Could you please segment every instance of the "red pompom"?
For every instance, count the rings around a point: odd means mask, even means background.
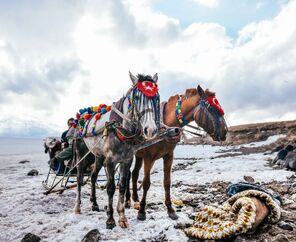
[[[98,120],[101,118],[101,115],[102,114],[98,113],[95,115],[95,119]]]
[[[76,116],[77,117],[75,118],[80,119],[80,115],[77,111]]]
[[[213,106],[220,114],[221,115],[223,116],[224,114],[224,109],[223,111],[222,107],[219,102],[215,96],[209,96],[207,99],[207,100],[211,106]]]
[[[107,106],[106,109],[108,113],[111,109],[111,106]]]
[[[87,120],[93,115],[91,114],[86,114],[84,117],[85,120]]]
[[[108,105],[104,104],[100,104],[99,107],[102,108],[106,107]]]

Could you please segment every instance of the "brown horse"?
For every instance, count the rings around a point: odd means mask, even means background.
[[[201,127],[216,141],[224,141],[226,138],[227,126],[223,116],[223,110],[215,98],[215,93],[213,93],[208,90],[204,91],[200,86],[196,88],[186,90],[185,95],[177,95],[170,97],[163,110],[163,123],[167,126],[173,127],[176,126],[181,127],[185,126],[188,122],[195,121],[197,125]],[[150,186],[150,171],[157,159],[163,158],[164,174],[164,178],[163,182],[165,191],[165,205],[167,206],[168,214],[171,219],[179,219],[172,205],[170,196],[171,174],[171,170],[174,154],[174,150],[177,143],[173,142],[163,141],[158,143],[137,152],[136,155],[136,161],[134,169],[132,173],[132,178],[133,192],[132,197],[135,203],[135,208],[139,209],[138,216],[139,220],[146,220],[146,214],[145,210],[147,193]],[[143,161],[144,161],[143,195],[140,204],[137,190],[137,182]],[[130,193],[128,188],[127,195],[126,206],[130,207]],[[209,101],[209,97],[214,98],[214,103]]]

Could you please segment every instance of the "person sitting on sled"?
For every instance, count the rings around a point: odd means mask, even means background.
[[[74,123],[74,118],[70,117],[72,118],[69,118],[67,122],[68,128],[68,129],[63,132],[61,136],[62,148],[63,149],[69,146],[69,144],[67,138],[67,134],[69,130],[75,122]]]
[[[73,155],[73,148],[72,150],[73,145],[73,141],[75,132],[75,128],[73,127],[74,123],[75,125],[74,118],[69,118],[67,123],[68,125],[68,130],[64,131],[61,136],[62,146],[67,148],[65,148],[53,158],[49,161],[49,164],[52,169],[57,170],[59,166],[60,163],[62,167],[63,165],[64,167],[64,161],[69,160],[71,160]]]

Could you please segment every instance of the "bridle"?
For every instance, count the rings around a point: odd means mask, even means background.
[[[194,109],[193,111],[192,120],[196,120],[197,120],[197,124],[200,128],[201,127],[203,116],[204,114],[206,118],[205,121],[205,126],[204,130],[211,136],[215,136],[216,137],[220,140],[219,127],[219,125],[221,121],[225,122],[225,121],[222,115],[220,115],[216,108],[210,104],[207,98],[200,98],[197,105]],[[176,118],[182,127],[188,124],[191,120],[187,121],[181,111],[182,99],[183,95],[179,95],[179,97],[176,104]],[[214,128],[214,129],[212,133],[208,133],[209,128],[211,122]],[[195,117],[199,114],[198,118]],[[225,124],[225,128],[227,129],[227,127]],[[187,99],[185,96],[185,100]],[[208,114],[210,113],[211,115]]]
[[[154,97],[151,97],[153,103],[154,109],[154,111],[151,107],[143,109],[145,110],[140,111],[139,112],[138,107],[136,102],[140,101],[139,96],[135,96],[138,91],[142,97],[142,99],[145,95],[138,90],[136,85],[135,85],[128,91],[127,98],[129,103],[128,106],[128,111],[131,115],[131,125],[135,127],[137,131],[138,129],[142,130],[142,125],[141,120],[145,114],[150,113],[154,113],[155,115],[155,121],[158,128],[160,127],[159,103],[159,96],[158,92]]]

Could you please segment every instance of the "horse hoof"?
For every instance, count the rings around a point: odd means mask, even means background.
[[[92,211],[95,211],[100,212],[99,206],[95,205],[92,206]]]
[[[106,222],[106,228],[109,229],[113,229],[116,225],[115,221],[113,217],[114,216],[112,216],[108,218]]]
[[[140,208],[140,202],[136,201],[138,202],[134,202],[134,209],[139,210]]]
[[[129,226],[127,221],[119,221],[119,224],[121,228],[128,228],[128,226]]]
[[[115,226],[116,228],[116,224],[114,223],[106,223],[106,229],[110,229],[111,231]]]
[[[177,220],[179,218],[177,214],[174,212],[172,213],[168,213],[169,218],[171,218],[173,220]]]
[[[137,219],[141,221],[147,220],[146,219],[146,213],[138,213]]]
[[[74,211],[75,214],[81,214],[81,212],[80,208],[75,208]]]
[[[125,205],[125,209],[126,208],[130,209],[131,205],[131,201],[129,200],[130,201],[126,201]]]

